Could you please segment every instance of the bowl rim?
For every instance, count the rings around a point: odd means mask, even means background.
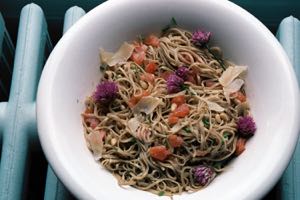
[[[56,152],[53,144],[50,139],[52,122],[47,121],[49,115],[51,117],[51,109],[45,106],[51,97],[47,92],[50,87],[49,82],[53,82],[54,77],[53,75],[57,69],[58,64],[54,56],[59,53],[63,48],[64,44],[68,42],[70,38],[80,30],[82,25],[88,22],[93,18],[94,14],[107,7],[113,6],[116,4],[125,4],[129,2],[125,0],[119,1],[110,0],[103,3],[93,9],[76,22],[59,41],[51,53],[46,63],[40,79],[37,95],[37,122],[39,139],[46,157],[54,172],[73,194],[80,199],[89,199],[94,198],[83,189],[80,186],[71,175],[66,167],[64,166],[63,161],[55,156],[61,152]],[[249,23],[253,23],[264,35],[267,39],[271,41],[278,50],[281,55],[282,62],[287,66],[287,72],[289,75],[293,86],[292,90],[295,98],[291,100],[295,106],[295,110],[299,111],[299,90],[295,74],[287,55],[278,41],[270,31],[257,19],[247,11],[235,4],[229,1],[209,0],[201,0],[207,2],[213,5],[216,4],[239,14],[249,20]],[[267,180],[260,181],[260,189],[250,194],[249,192],[245,197],[245,199],[255,199],[260,198],[268,192],[275,184],[287,166],[289,161],[296,146],[298,134],[293,136],[294,142],[290,145],[288,153],[284,158],[283,156],[281,163],[277,162],[278,170],[272,174],[272,176]],[[300,115],[295,111],[295,115],[291,130],[295,132],[299,130],[299,126],[298,123]],[[132,3],[140,0],[131,0],[130,3]],[[197,0],[189,0],[195,2]],[[153,0],[158,2],[160,0]],[[268,182],[268,184],[262,185]]]

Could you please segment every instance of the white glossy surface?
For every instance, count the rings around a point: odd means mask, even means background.
[[[37,109],[39,136],[47,158],[56,173],[66,186],[80,199],[124,199],[139,200],[170,199],[166,197],[159,197],[150,193],[130,188],[126,189],[120,188],[112,175],[104,170],[99,164],[95,162],[84,141],[80,115],[84,108],[83,102],[86,96],[90,94],[100,78],[98,53],[99,47],[109,50],[115,50],[121,45],[123,41],[133,39],[136,35],[157,32],[174,17],[181,26],[191,30],[200,27],[213,32],[212,42],[219,45],[224,51],[226,56],[236,63],[249,66],[249,71],[247,79],[247,91],[258,128],[255,136],[248,142],[246,151],[237,159],[232,162],[228,170],[222,174],[207,188],[192,194],[175,195],[174,200],[197,200],[202,199],[209,200],[256,199],[262,197],[275,183],[281,175],[289,160],[294,149],[297,138],[299,117],[298,112],[298,89],[294,73],[286,55],[274,36],[257,20],[247,12],[230,2],[213,0],[187,0],[183,1],[161,0],[142,1],[138,0],[123,0],[121,1],[109,1],[95,8],[80,20],[64,35],[51,54],[43,72],[38,90]]]

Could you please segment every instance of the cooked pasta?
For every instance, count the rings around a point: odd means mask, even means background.
[[[244,75],[247,69],[245,66],[237,66],[223,58],[221,49],[217,47],[208,47],[209,32],[198,31],[193,34],[189,31],[178,28],[170,28],[159,37],[151,35],[141,41],[136,41],[130,44],[126,43],[114,54],[101,50],[101,56],[103,76],[95,91],[86,101],[86,110],[82,113],[84,132],[88,147],[92,152],[96,160],[116,177],[120,185],[127,185],[160,195],[168,195],[179,194],[186,191],[196,191],[206,186],[220,173],[224,170],[229,161],[243,152],[246,140],[253,134],[256,129],[250,111],[244,88]]]

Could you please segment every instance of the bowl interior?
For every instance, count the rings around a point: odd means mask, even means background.
[[[294,75],[286,56],[276,40],[264,26],[248,13],[230,2],[198,0],[174,1],[169,0],[157,1],[109,1],[96,8],[79,21],[63,38],[55,48],[50,57],[43,72],[38,93],[38,123],[39,133],[43,148],[50,163],[59,177],[75,195],[83,199],[116,199],[124,197],[128,199],[170,199],[166,197],[159,197],[150,193],[128,188],[121,188],[114,177],[102,168],[99,163],[95,162],[85,143],[80,115],[84,108],[84,99],[92,93],[101,76],[99,69],[99,48],[114,51],[125,41],[132,40],[139,34],[158,33],[169,21],[174,16],[181,27],[191,30],[201,28],[213,32],[212,43],[221,47],[226,58],[239,65],[247,65],[249,69],[246,81],[246,90],[258,129],[255,136],[247,143],[246,151],[229,165],[228,170],[223,173],[208,187],[196,193],[176,195],[174,199],[218,199],[220,193],[223,199],[251,199],[261,197],[276,181],[286,166],[294,147],[297,135],[296,121],[298,117],[295,111],[298,107],[297,102],[298,92]]]

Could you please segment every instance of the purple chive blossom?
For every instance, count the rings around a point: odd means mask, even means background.
[[[256,130],[256,125],[252,117],[250,116],[239,117],[237,124],[238,133],[243,137],[249,137],[253,136]]]
[[[93,97],[95,101],[105,104],[107,104],[114,100],[117,96],[118,92],[118,87],[116,83],[111,81],[102,81],[101,83],[97,85],[96,90],[94,93]]]
[[[192,36],[192,41],[195,45],[199,46],[203,46],[207,44],[209,41],[212,34],[210,33],[212,32],[201,31],[203,30],[198,30],[194,32]]]
[[[174,74],[173,74],[169,76],[167,80],[167,90],[169,94],[172,93],[176,93],[182,90],[182,86],[184,82],[184,80],[178,76]]]
[[[193,169],[194,174],[194,178],[196,182],[202,186],[206,186],[207,185],[213,180],[216,175],[215,170],[214,172],[213,168],[204,165],[200,165]]]
[[[175,72],[175,74],[181,78],[185,81],[189,78],[188,77],[189,70],[186,66],[182,66],[178,68]]]

